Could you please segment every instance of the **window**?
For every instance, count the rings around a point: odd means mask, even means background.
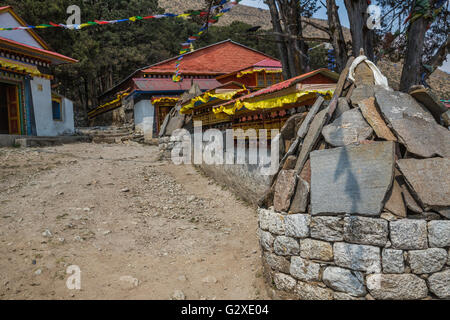
[[[52,100],[52,110],[53,120],[58,121],[62,121],[62,102],[61,98],[55,97],[53,97]]]

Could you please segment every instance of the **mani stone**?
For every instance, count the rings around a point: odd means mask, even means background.
[[[450,134],[449,130],[439,125],[430,113],[413,98],[409,95],[404,93],[390,91],[377,87],[375,90],[375,95],[382,114],[399,139],[406,147],[409,152],[418,156],[425,158],[429,158],[435,156],[450,157]]]
[[[441,115],[447,111],[447,109],[443,103],[439,101],[439,100],[431,91],[426,89],[424,87],[420,88],[416,88],[408,93],[415,98],[419,102],[423,104],[431,113],[434,117],[437,122],[440,122]]]
[[[284,220],[284,216],[280,214],[270,210],[262,209],[258,209],[260,228],[263,230],[268,231],[274,234],[281,235],[285,234]]]
[[[420,160],[416,159],[404,159],[398,160],[398,165],[406,180],[406,181],[424,207],[426,211],[437,208],[450,207],[450,159],[440,158],[434,158],[432,159],[424,159]]]
[[[291,199],[295,191],[297,176],[295,170],[281,170],[277,180],[275,188],[274,203],[274,207],[276,211],[283,212],[288,212],[291,203]]]
[[[353,271],[337,267],[329,267],[324,270],[323,276],[323,281],[326,285],[332,289],[340,292],[344,292],[353,296],[360,297],[365,296],[367,293],[364,283],[364,276],[361,272]]]
[[[376,108],[375,99],[373,97],[362,101],[358,104],[363,115],[365,119],[370,125],[374,130],[377,136],[388,141],[397,141],[397,139],[388,127]]]
[[[339,147],[362,142],[368,139],[373,134],[373,130],[366,122],[358,108],[356,108],[345,112],[332,123],[324,127],[321,134],[324,136],[326,142],[335,147]]]
[[[358,106],[362,101],[367,99],[372,98],[376,95],[375,94],[374,86],[362,85],[363,86],[359,86],[354,89],[350,98],[351,102],[354,106]]]
[[[378,300],[416,300],[425,298],[428,294],[428,289],[425,281],[417,276],[412,274],[375,274],[367,276],[366,282],[367,287],[371,295]]]
[[[416,213],[422,213],[424,210],[418,205],[416,201],[411,194],[406,184],[404,184],[400,187],[402,188],[402,192],[406,206],[408,209]]]
[[[270,268],[276,271],[277,271],[285,273],[289,273],[290,271],[290,263],[286,258],[279,256],[276,255],[272,253],[265,253],[264,256],[265,261]]]
[[[312,262],[297,256],[293,256],[291,259],[290,274],[295,278],[299,280],[306,281],[319,281],[320,271],[320,264]]]
[[[336,265],[358,271],[363,271],[369,273],[377,273],[381,272],[381,261],[380,248],[372,246],[362,245],[349,244],[345,243],[335,243],[333,248],[334,254],[334,258]]]
[[[299,246],[298,241],[292,238],[284,236],[280,236],[275,238],[274,245],[274,250],[277,255],[284,256],[297,255],[299,252]]]
[[[343,219],[338,217],[312,217],[311,224],[311,237],[314,238],[323,240],[328,241],[343,241],[344,237],[343,234],[344,230],[344,226]]]
[[[293,215],[289,215],[285,216],[285,228],[286,236],[297,238],[305,238],[309,236],[310,230],[310,225],[311,219],[310,215],[304,214],[295,214]]]
[[[403,250],[387,249],[383,249],[382,254],[382,261],[383,271],[384,273],[393,274],[399,274],[404,273],[405,269]]]
[[[440,298],[443,299],[449,299],[450,297],[450,269],[442,272],[436,273],[432,275],[428,278],[429,288],[430,286],[430,291]]]
[[[388,240],[389,229],[388,226],[388,222],[383,219],[368,218],[362,217],[354,217],[346,217],[344,220],[344,241],[352,243],[372,245],[384,247]]]
[[[264,231],[260,230],[259,237],[260,235],[260,243],[263,249],[264,249],[268,251],[272,251],[273,248],[274,238],[271,233]]]
[[[317,114],[312,122],[308,132],[304,140],[298,157],[297,162],[295,169],[298,172],[300,172],[308,159],[311,151],[317,143],[320,137],[323,127],[327,120],[328,116],[328,107]]]
[[[352,146],[312,152],[311,157],[311,211],[312,215],[327,214],[340,214],[351,213],[373,216],[379,216],[384,206],[384,200],[392,184],[394,171],[394,142],[377,142],[368,145]]]
[[[404,219],[396,221],[390,222],[390,235],[391,239],[392,247],[396,249],[412,250],[416,250],[425,249],[428,247],[427,234],[427,222],[424,220],[419,220]]]
[[[274,282],[277,289],[280,290],[286,291],[288,292],[293,291],[297,283],[295,279],[288,275],[281,273],[275,273],[274,278]]]
[[[333,249],[331,244],[327,242],[317,240],[309,239],[300,240],[300,255],[302,258],[314,260],[327,261],[333,261]]]
[[[440,247],[438,248],[446,247],[450,247],[450,221],[432,221],[428,223],[428,235],[429,243],[431,247]]]
[[[310,187],[309,183],[302,179],[303,178],[298,178],[298,180],[296,190],[291,202],[291,206],[289,210],[289,213],[306,213],[309,202],[309,199]]]
[[[411,269],[412,273],[419,274],[433,273],[439,271],[443,268],[447,261],[447,253],[446,249],[434,248],[423,250],[411,250],[408,254],[409,262]]]
[[[311,284],[303,282],[298,282],[294,292],[300,300],[333,300],[333,292],[332,290],[323,288],[316,285]]]

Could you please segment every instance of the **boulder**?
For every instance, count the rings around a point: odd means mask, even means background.
[[[411,268],[412,273],[419,274],[433,273],[442,270],[447,261],[447,252],[445,249],[437,248],[432,248],[424,250],[413,250],[409,251],[408,256],[409,264]]]
[[[325,261],[333,261],[333,249],[331,244],[327,242],[311,239],[300,240],[300,256],[305,259]]]
[[[334,254],[334,258],[336,265],[342,267],[351,269],[357,271],[363,271],[369,273],[377,273],[381,272],[381,261],[380,248],[371,246],[363,245],[359,245],[344,243],[335,243],[333,248]]]
[[[440,298],[441,299],[449,299],[450,297],[450,270],[445,270],[445,271],[433,274],[428,278],[428,282],[430,289],[430,291]]]
[[[285,223],[285,232],[287,236],[297,238],[305,238],[309,236],[310,232],[310,225],[311,219],[310,215],[306,214],[291,214],[293,215],[288,215],[284,217]]]
[[[404,255],[402,250],[388,249],[387,248],[382,250],[382,260],[383,272],[389,274],[399,274],[404,273],[405,269],[404,259]]]
[[[366,282],[367,287],[371,295],[378,300],[416,300],[425,298],[428,294],[428,289],[425,281],[417,276],[412,274],[375,274],[367,276]]]
[[[426,249],[428,246],[427,231],[427,222],[423,220],[401,219],[403,220],[394,221],[390,222],[390,235],[392,246],[395,249],[411,250]]]
[[[344,241],[352,243],[361,244],[373,245],[383,247],[385,246],[388,240],[388,236],[389,232],[388,222],[383,219],[368,218],[362,217],[358,217],[354,216],[352,217],[346,217],[344,220]]]
[[[441,248],[446,247],[450,247],[450,221],[432,221],[428,223],[428,235],[429,243],[431,247],[437,247]]]
[[[290,274],[295,278],[302,281],[319,281],[320,273],[320,264],[307,260],[297,256],[293,256],[291,259]]]
[[[363,273],[349,270],[337,267],[327,267],[323,274],[323,282],[329,287],[334,290],[352,295],[352,296],[361,297],[366,295],[367,293],[364,283],[364,277]]]
[[[336,217],[312,217],[311,224],[311,236],[312,238],[335,242],[336,241],[343,241],[344,237],[344,222],[342,218]]]

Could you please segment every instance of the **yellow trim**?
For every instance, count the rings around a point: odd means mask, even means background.
[[[175,102],[175,103],[179,101],[179,98],[175,97],[160,97],[162,98],[157,98],[152,100],[152,103],[156,104],[157,103],[162,102],[166,103]]]
[[[237,78],[240,78],[248,74],[250,74],[264,72],[267,74],[268,73],[282,73],[282,70],[280,69],[271,69],[259,68],[261,69],[256,69],[245,71],[240,72],[237,74]]]
[[[88,113],[88,116],[92,116],[95,113],[105,108],[118,103],[119,102],[121,102],[121,100],[129,95],[131,93],[125,93],[117,95],[117,98],[111,101],[100,106]]]
[[[307,90],[309,91],[304,91],[288,94],[284,96],[260,101],[249,101],[245,102],[238,100],[233,104],[225,106],[220,106],[216,108],[213,108],[213,112],[217,115],[217,114],[224,113],[228,115],[233,115],[237,112],[245,108],[250,111],[254,111],[259,110],[280,108],[284,106],[289,104],[298,103],[309,100],[315,98],[319,94],[324,95],[326,100],[330,100],[335,90]]]
[[[204,104],[210,102],[211,98],[215,98],[223,101],[232,99],[236,94],[241,93],[245,91],[247,91],[247,90],[244,86],[244,89],[234,90],[229,92],[223,93],[213,93],[207,92],[199,96],[192,99],[191,99],[189,104],[183,106],[180,111],[181,114],[187,114],[190,110],[195,108],[195,103],[199,101],[200,101]]]
[[[2,57],[0,57],[0,67],[2,67],[12,71],[17,71],[21,73],[25,73],[33,76],[46,78],[51,80],[52,76],[51,75],[47,75],[43,74],[38,70],[36,66],[20,62],[6,58]]]

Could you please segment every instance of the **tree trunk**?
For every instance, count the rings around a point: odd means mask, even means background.
[[[352,50],[355,57],[359,56],[360,48],[364,49],[364,53],[370,60],[374,61],[374,44],[375,36],[374,31],[369,29],[367,26],[368,15],[367,12],[368,8],[368,4],[367,0],[345,0],[345,5],[347,10],[350,23],[350,27],[352,36]]]
[[[407,92],[412,85],[420,84],[421,80],[421,73],[423,72],[422,65],[422,59],[424,48],[424,41],[429,21],[423,17],[418,19],[411,24],[408,32],[407,47],[407,51],[406,56],[404,62],[400,86],[401,91]]]
[[[283,69],[283,76],[285,80],[292,77],[290,72],[288,58],[286,43],[284,38],[280,36],[276,36],[278,50],[280,55],[280,59],[282,63]],[[270,9],[271,18],[274,31],[278,33],[282,34],[283,32],[280,21],[280,17],[274,0],[265,0]]]
[[[348,51],[343,32],[338,12],[338,8],[335,0],[327,0],[327,9],[329,29],[333,47],[335,52],[337,68],[339,73],[344,69],[347,63],[348,57]]]

